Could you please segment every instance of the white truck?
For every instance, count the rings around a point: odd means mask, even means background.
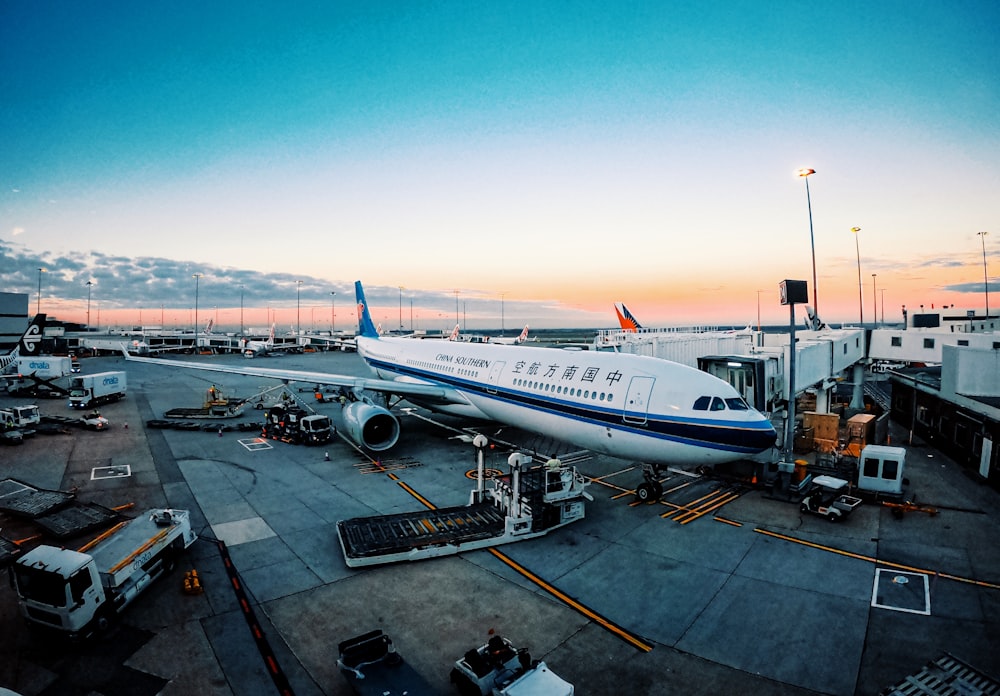
[[[544,661],[533,661],[525,648],[515,649],[509,640],[493,634],[485,645],[468,651],[461,659],[457,660],[450,676],[451,682],[455,684],[461,696],[574,696],[574,687],[549,669]]]
[[[112,619],[121,612],[155,579],[172,568],[178,554],[191,545],[197,537],[191,528],[189,511],[175,509],[153,509],[108,531],[78,551],[43,545],[20,557],[10,570],[22,615],[30,622],[76,636],[106,629]]]
[[[69,406],[76,408],[89,408],[100,404],[118,400],[125,397],[127,382],[125,371],[105,372],[71,377],[70,385]]]
[[[12,428],[26,428],[40,424],[40,413],[37,405],[13,406],[13,405],[0,409],[0,423]]]
[[[52,379],[65,376],[71,373],[72,359],[66,356],[40,356],[36,357],[18,357],[17,362],[17,373],[23,375],[32,375],[39,378]]]

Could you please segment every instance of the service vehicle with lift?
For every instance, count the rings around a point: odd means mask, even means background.
[[[83,636],[102,630],[158,577],[173,568],[178,555],[195,541],[196,536],[191,528],[189,511],[176,509],[154,509],[114,527],[77,551],[42,544],[19,558],[11,567],[12,583],[18,598],[21,613],[31,623],[63,632],[71,636]]]

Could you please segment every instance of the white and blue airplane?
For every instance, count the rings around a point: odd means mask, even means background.
[[[128,360],[342,387],[353,396],[342,412],[347,433],[357,444],[375,452],[391,448],[400,439],[399,421],[388,405],[392,397],[447,414],[490,420],[550,436],[584,449],[615,457],[639,461],[656,468],[662,465],[690,466],[719,464],[763,452],[775,444],[776,430],[765,416],[749,406],[730,384],[707,373],[663,359],[613,352],[579,351],[523,346],[513,351],[509,346],[455,341],[424,341],[379,335],[368,309],[360,280],[356,286],[359,331],[356,340],[357,350],[375,376],[369,378],[305,371],[203,364],[125,355]]]

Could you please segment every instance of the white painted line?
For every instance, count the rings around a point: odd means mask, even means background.
[[[896,611],[921,615],[931,615],[928,574],[923,573],[907,572],[881,568],[877,568],[874,581],[871,606]]]

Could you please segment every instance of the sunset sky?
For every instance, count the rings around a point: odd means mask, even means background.
[[[409,326],[411,302],[420,328],[453,326],[457,305],[469,327],[491,327],[506,326],[614,326],[613,302],[623,301],[645,326],[756,323],[759,298],[763,323],[788,321],[776,288],[784,277],[811,281],[812,270],[805,182],[794,171],[809,166],[820,314],[829,323],[858,322],[858,249],[865,320],[871,323],[873,295],[888,321],[900,321],[900,305],[984,307],[984,240],[993,310],[1000,309],[1000,40],[1000,4],[994,2],[519,2],[93,2],[89,3],[0,2],[0,290],[30,293],[30,303],[62,319],[84,320],[89,289],[103,323],[190,324],[197,272],[199,311],[237,325],[241,291],[249,324],[307,322],[328,329],[332,309],[342,329],[353,317],[353,280],[362,279],[382,320]]]

